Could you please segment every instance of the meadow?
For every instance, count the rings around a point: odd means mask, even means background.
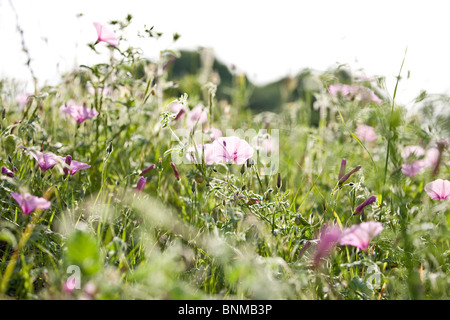
[[[254,90],[243,74],[233,69],[226,84],[217,71],[207,51],[201,51],[199,71],[174,78],[173,66],[181,54],[172,50],[162,51],[157,62],[144,58],[144,53],[120,38],[132,17],[105,25],[92,22],[98,36],[89,43],[93,55],[104,55],[104,63],[80,67],[62,76],[58,85],[36,86],[34,92],[24,92],[14,79],[0,80],[1,133],[0,138],[0,299],[173,299],[398,300],[449,299],[450,213],[450,121],[448,97],[418,92],[414,113],[395,102],[396,91],[406,73],[400,60],[396,88],[386,88],[384,77],[356,76],[342,67],[321,72],[307,72],[295,81],[280,84],[281,92],[302,88],[294,99],[281,102],[268,111],[248,107]],[[163,35],[149,27],[142,36],[155,39]]]

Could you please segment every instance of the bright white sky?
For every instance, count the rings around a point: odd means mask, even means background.
[[[145,1],[85,0],[70,1],[46,0],[12,0],[18,14],[28,48],[32,57],[32,66],[41,83],[55,82],[60,71],[66,71],[80,64],[91,64],[101,61],[107,55],[95,55],[85,44],[97,40],[93,21],[104,23],[114,19],[123,19],[128,12],[135,18],[127,36],[129,43],[144,50],[145,57],[156,58],[160,49],[195,49],[199,46],[213,47],[217,57],[228,65],[234,64],[248,75],[254,83],[263,84],[307,68],[323,71],[338,64],[348,64],[354,72],[362,68],[366,75],[386,75],[389,92],[391,96],[406,48],[408,48],[403,75],[410,71],[410,78],[400,83],[396,100],[405,105],[417,96],[422,89],[432,93],[450,93],[450,1],[422,1],[385,0],[371,1],[351,0],[277,1],[230,0],[224,1],[200,0],[149,0]],[[14,77],[26,81],[30,80],[29,72],[24,65],[26,58],[21,48],[14,15],[8,0],[0,0],[0,36],[2,40],[0,59],[0,77]],[[138,30],[143,30],[144,24],[164,33],[161,39],[141,39],[136,36]],[[171,39],[174,32],[181,34],[181,38],[173,45]],[[76,13],[83,13],[82,18],[76,18]]]

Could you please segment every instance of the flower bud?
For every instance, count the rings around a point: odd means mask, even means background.
[[[67,155],[65,159],[65,165],[63,171],[64,172],[64,176],[67,176],[69,172],[70,165],[72,161],[72,157],[69,155]]]
[[[148,172],[154,169],[156,166],[155,164],[151,164],[151,165],[143,170],[142,171],[142,175],[144,175]]]
[[[147,179],[146,177],[141,176],[137,184],[136,191],[136,193],[138,193],[142,192],[145,186]]]
[[[180,180],[180,176],[178,171],[174,163],[172,161],[170,164],[174,172],[175,176],[177,180]]]
[[[359,165],[357,166],[349,172],[341,177],[339,180],[339,185],[341,185],[347,180],[348,180],[349,177],[361,169],[361,166]]]
[[[281,175],[282,174],[278,173],[277,182],[277,187],[279,190],[282,186],[282,182]]]
[[[343,158],[341,162],[341,164],[338,178],[339,180],[344,176],[346,168],[346,164],[347,162],[346,158]]]

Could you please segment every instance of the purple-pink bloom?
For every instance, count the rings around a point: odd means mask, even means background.
[[[74,278],[70,278],[68,279],[67,279],[63,286],[63,290],[68,293],[73,293],[76,288],[76,279]]]
[[[43,152],[30,150],[30,154],[38,161],[38,164],[43,172],[55,166],[58,162],[58,156],[54,155],[53,153],[47,152]]]
[[[355,209],[356,214],[357,213],[360,213],[366,206],[376,201],[377,200],[376,196],[372,196],[367,199]]]
[[[333,97],[338,97],[340,94],[344,98],[348,100],[355,99],[365,102],[371,101],[380,104],[382,101],[373,91],[366,87],[361,85],[333,84],[335,85],[330,85],[328,89],[330,93]]]
[[[222,131],[220,129],[212,127],[212,128],[207,129],[208,134],[209,132],[209,137],[211,141],[213,141],[220,137],[222,137]]]
[[[421,147],[416,145],[413,145],[405,147],[401,154],[402,158],[407,159],[412,156],[418,158],[424,155],[425,155],[425,150]]]
[[[77,172],[81,170],[86,169],[91,167],[89,164],[73,160],[70,156],[65,157],[57,156],[58,159],[63,163],[64,163],[64,168],[67,169],[71,176],[75,174]],[[70,163],[68,164],[67,162],[69,158],[67,157],[70,157]]]
[[[114,33],[105,26],[97,22],[93,22],[94,26],[97,32],[97,43],[102,41],[105,42],[114,47],[118,45],[119,39]]]
[[[425,157],[423,160],[426,167],[433,167],[437,164],[440,154],[440,152],[438,148],[431,148],[426,151]]]
[[[15,176],[13,172],[14,171],[12,171],[8,169],[4,166],[2,166],[1,169],[1,173],[9,177],[13,178]]]
[[[17,202],[20,205],[22,210],[24,214],[29,214],[34,211],[37,210],[42,210],[49,209],[51,205],[51,202],[43,198],[32,195],[28,193],[22,194],[17,193],[12,191],[11,195]]]
[[[72,100],[70,100],[70,101],[60,107],[60,110],[65,113],[70,115],[71,116],[79,123],[81,123],[87,119],[93,118],[97,116],[98,112],[94,109],[89,109],[77,104]]]
[[[403,164],[401,168],[401,172],[412,177],[416,176],[422,169],[430,167],[435,166],[438,160],[439,156],[439,150],[435,148],[432,148],[426,151],[422,147],[415,145],[405,147],[401,154],[407,163]]]
[[[377,137],[375,131],[373,127],[366,125],[359,125],[356,129],[356,134],[361,141],[371,142],[376,140]]]
[[[441,179],[438,179],[426,184],[425,188],[424,188],[428,195],[433,199],[443,200],[449,198],[450,194],[450,181]]]
[[[424,166],[423,162],[419,161],[415,161],[415,162],[408,164],[403,164],[401,167],[401,172],[411,177],[413,177],[417,175],[425,166]]]
[[[136,193],[138,193],[142,192],[146,184],[147,178],[142,176],[141,176],[137,184],[136,191]]]
[[[19,105],[24,106],[33,98],[29,96],[32,94],[26,93],[21,93],[16,96],[16,101]]]
[[[222,161],[226,163],[239,164],[244,164],[247,160],[253,156],[254,151],[252,147],[246,141],[235,136],[229,137],[221,137],[217,139],[213,142],[214,153],[214,157],[216,161]]]
[[[350,245],[358,248],[365,251],[368,247],[371,240],[380,233],[383,229],[381,222],[370,221],[368,222],[363,222],[358,225],[354,225],[349,228],[344,229],[340,237],[339,241],[340,245]]]
[[[187,114],[186,122],[189,127],[193,127],[196,123],[200,124],[205,123],[207,120],[207,111],[205,106],[201,104],[199,104],[190,111]]]
[[[324,258],[328,256],[334,248],[339,240],[341,235],[341,231],[339,227],[335,225],[324,225],[321,229],[318,242],[315,248],[314,259],[314,266],[318,267],[322,258]]]
[[[185,104],[184,104],[177,99],[168,104],[168,108],[170,112],[177,114],[182,110],[184,110],[186,109]]]
[[[277,139],[272,139],[270,135],[259,135],[255,136],[252,142],[253,146],[256,146],[257,150],[259,150],[265,153],[265,154],[269,154],[278,150],[278,144],[276,140]]]

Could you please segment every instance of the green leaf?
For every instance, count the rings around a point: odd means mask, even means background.
[[[88,275],[92,275],[96,273],[101,270],[103,263],[102,255],[101,255],[99,247],[95,238],[91,235],[77,229],[70,237],[67,242],[66,247],[65,255],[66,261],[69,265],[75,265],[79,266],[83,274]]]

